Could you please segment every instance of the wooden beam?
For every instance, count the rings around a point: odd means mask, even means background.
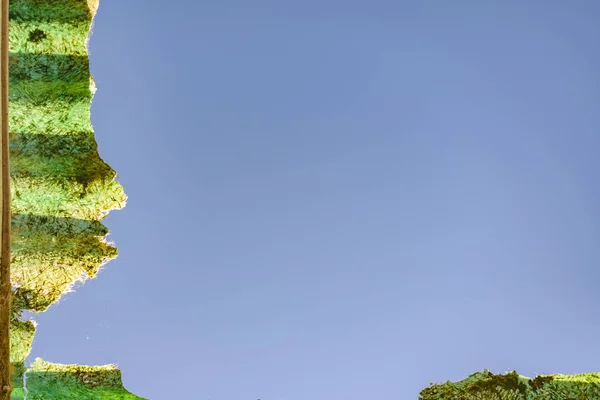
[[[9,400],[12,389],[11,381],[10,354],[10,338],[9,333],[11,312],[10,247],[11,214],[10,205],[10,180],[9,157],[8,108],[8,19],[9,0],[0,0],[0,138],[0,370],[0,400]]]

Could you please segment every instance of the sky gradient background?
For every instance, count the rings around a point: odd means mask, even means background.
[[[99,88],[91,111],[101,156],[116,170],[130,200],[125,210],[112,212],[105,221],[121,253],[101,274],[37,317],[39,325],[31,356],[62,363],[119,364],[128,390],[153,400],[308,400],[417,399],[419,391],[432,382],[461,379],[486,367],[496,374],[515,369],[525,375],[600,371],[600,317],[597,311],[600,304],[600,179],[600,78],[600,1],[410,1],[400,2],[305,1],[285,6],[282,2],[102,0],[90,44],[92,73]]]

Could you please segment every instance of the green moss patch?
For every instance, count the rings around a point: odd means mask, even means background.
[[[122,385],[121,374],[117,368],[111,365],[93,367],[73,365],[54,364],[46,362],[38,358],[27,372],[27,400],[145,400],[142,398],[134,395],[125,390]],[[19,390],[15,390],[11,399],[23,399],[24,391],[21,386]]]
[[[69,23],[91,21],[92,13],[86,1],[76,0],[10,0],[9,18],[11,22],[29,21],[42,23],[43,22],[62,22]]]
[[[13,306],[37,312],[44,311],[76,282],[95,277],[101,265],[117,256],[117,249],[102,239],[109,232],[100,222],[67,218],[57,218],[45,216],[25,215],[17,215],[13,217],[12,260],[12,279],[14,290]],[[50,287],[47,282],[53,282]]]
[[[15,318],[11,321],[10,338],[12,345],[11,350],[11,360],[15,363],[23,364],[31,350],[31,346],[35,332],[35,324],[31,321],[22,321]]]
[[[32,21],[13,21],[10,26],[10,34],[9,39],[14,48],[19,48],[22,52],[29,53],[46,54],[50,53],[67,54],[78,54],[82,56],[86,56],[85,48],[81,48],[75,44],[86,40],[90,24],[90,20],[84,20],[80,21],[67,21],[63,22],[51,21],[46,22]]]
[[[126,197],[113,169],[100,158],[90,120],[90,107],[95,88],[90,74],[86,43],[97,0],[10,0],[9,115],[11,165],[12,237],[11,277],[13,288],[11,335],[11,361],[15,372],[12,399],[22,399],[25,395],[24,381],[25,365],[35,332],[35,325],[23,317],[25,311],[41,312],[60,299],[75,283],[94,278],[103,264],[117,256],[117,249],[105,239],[109,231],[100,222],[110,210],[119,209],[125,205]],[[140,399],[123,389],[119,370],[111,366],[87,367],[51,364],[38,359],[27,371],[27,399]]]
[[[483,372],[478,372],[461,381],[453,383],[449,381],[441,384],[433,384],[422,390],[419,396],[419,400],[571,400],[587,400],[600,399],[600,373],[595,373],[572,375],[540,375],[532,379],[519,375],[515,371],[504,374],[493,374],[487,370]]]

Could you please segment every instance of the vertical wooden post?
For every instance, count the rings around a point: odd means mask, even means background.
[[[11,222],[10,199],[9,144],[8,119],[8,16],[9,0],[0,0],[1,6],[0,11],[0,370],[0,400],[9,400],[12,389],[11,381],[10,354],[10,339],[9,335],[11,310],[10,251],[10,238]]]

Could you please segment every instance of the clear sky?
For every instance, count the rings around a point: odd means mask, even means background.
[[[499,374],[514,369],[525,375],[600,371],[600,290],[600,156],[600,4],[597,0],[465,1],[307,1],[297,2],[102,0],[91,42],[91,67],[98,89],[91,112],[102,157],[116,169],[129,197],[128,206],[105,219],[121,254],[99,276],[38,317],[39,327],[32,354],[54,362],[91,364],[118,363],[128,390],[153,400],[309,400],[415,399],[428,383],[462,379],[485,368]]]

